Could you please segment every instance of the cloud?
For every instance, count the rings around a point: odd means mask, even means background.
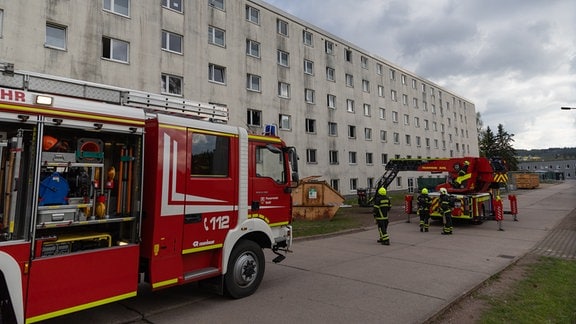
[[[269,0],[269,2],[370,52],[436,83],[473,102],[482,116],[485,125],[495,129],[501,123],[507,132],[515,134],[515,148],[576,147],[576,110],[560,111],[561,106],[576,107],[576,1],[570,0],[439,0],[432,2],[425,0],[392,1],[362,0],[351,2],[344,0]]]

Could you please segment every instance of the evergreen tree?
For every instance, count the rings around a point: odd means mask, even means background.
[[[492,157],[498,157],[502,159],[506,162],[509,171],[517,170],[518,166],[518,162],[516,156],[516,151],[512,145],[514,133],[513,135],[505,131],[503,125],[499,123],[496,135],[488,126],[479,136],[479,144],[480,156],[491,158]]]

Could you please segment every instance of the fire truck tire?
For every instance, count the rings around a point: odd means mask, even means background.
[[[248,240],[240,240],[233,250],[229,258],[227,272],[224,278],[224,286],[227,295],[236,299],[245,297],[251,295],[258,289],[263,277],[265,269],[265,258],[261,247],[255,242]]]

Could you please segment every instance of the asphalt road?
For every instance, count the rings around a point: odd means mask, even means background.
[[[558,235],[558,226],[569,217],[576,217],[576,181],[567,181],[560,184],[523,192],[518,198],[519,213],[517,222],[513,221],[511,215],[506,215],[500,232],[496,221],[488,221],[481,225],[457,225],[452,236],[440,236],[440,225],[433,226],[430,233],[419,233],[417,222],[406,223],[404,219],[394,222],[390,225],[391,246],[383,246],[376,243],[377,232],[374,226],[358,232],[312,240],[302,240],[295,242],[292,253],[280,264],[267,263],[264,279],[258,291],[252,296],[238,300],[232,300],[199,290],[195,285],[168,289],[154,293],[143,293],[135,298],[64,316],[45,322],[50,324],[69,323],[222,323],[226,322],[243,323],[423,323],[483,282],[512,264],[527,253],[544,250],[564,249],[558,254],[576,259],[576,228],[572,228],[563,244],[548,244],[549,238]],[[266,253],[267,260],[271,260],[274,254]]]

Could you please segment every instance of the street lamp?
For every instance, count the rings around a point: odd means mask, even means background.
[[[576,109],[576,107],[561,107],[562,110],[569,110]]]

